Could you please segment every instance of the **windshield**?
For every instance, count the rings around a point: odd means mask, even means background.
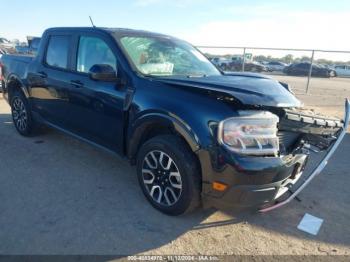
[[[163,37],[133,36],[124,36],[120,38],[121,44],[130,60],[141,74],[155,76],[199,76],[220,75],[220,73],[212,63],[202,54],[192,46],[183,41],[171,39]]]

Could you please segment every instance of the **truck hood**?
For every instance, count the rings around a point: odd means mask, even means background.
[[[277,81],[269,77],[260,74],[246,73],[232,73],[218,76],[198,77],[177,77],[173,76],[171,77],[157,78],[158,81],[166,84],[177,85],[192,88],[196,88],[224,93],[233,97],[238,100],[243,104],[248,105],[255,105],[277,107],[301,107],[301,102],[296,97]]]

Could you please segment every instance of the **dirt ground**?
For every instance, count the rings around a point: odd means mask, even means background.
[[[126,161],[55,131],[50,131],[37,137],[25,138],[18,135],[13,127],[9,108],[4,100],[0,100],[0,254],[97,254],[112,255],[159,254],[164,255],[205,254],[220,255],[231,254],[254,255],[260,254],[267,255],[328,255],[350,254],[350,176],[349,172],[350,134],[346,136],[340,147],[326,168],[299,196],[301,201],[294,201],[284,207],[265,214],[246,212],[226,212],[209,209],[178,217],[165,216],[154,209],[148,204],[138,186],[134,168]],[[322,112],[341,117],[346,96],[350,97],[350,79],[335,78],[331,79],[314,78],[311,82],[309,95],[304,94],[306,79],[297,77],[275,76],[291,83],[297,96],[308,106],[315,107]],[[297,227],[305,212],[325,220],[317,236],[298,231]]]
[[[350,98],[350,78],[342,78],[338,77],[332,78],[317,78],[315,77],[311,78],[308,91],[306,95],[306,89],[307,77],[299,77],[279,75],[270,75],[274,78],[280,81],[286,82],[290,84],[294,92],[301,101],[304,102],[305,106],[311,108],[318,109],[323,112],[323,113],[341,118],[343,118],[344,108],[344,102],[345,98]]]

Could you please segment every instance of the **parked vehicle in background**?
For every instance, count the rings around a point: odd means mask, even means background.
[[[332,70],[335,70],[335,66],[334,65],[324,64],[317,64],[319,65]]]
[[[243,57],[241,56],[236,55],[231,58],[231,60],[227,60],[226,62],[222,63],[221,68],[224,71],[242,71],[243,65]],[[244,62],[244,71],[253,72],[260,72],[267,71],[267,67],[260,63],[247,58]]]
[[[283,70],[287,65],[285,63],[277,61],[271,61],[264,65],[268,68],[266,69],[271,72],[276,71],[283,71]]]
[[[220,57],[215,57],[211,59],[211,62],[216,66],[221,69],[225,66],[224,65],[228,63],[229,61],[230,60]]]
[[[1,56],[7,53],[6,50],[0,48],[0,59],[1,57]]]
[[[41,38],[39,37],[27,37],[27,43],[29,43],[25,46],[16,46],[16,52],[20,54],[27,54],[36,55],[40,42]]]
[[[2,86],[4,85],[3,82],[3,77],[2,70],[1,61],[2,55],[7,54],[7,52],[3,49],[0,48],[0,92],[2,92]]]
[[[251,72],[264,72],[268,71],[267,67],[258,62],[254,61],[245,61],[244,66],[244,71]],[[237,59],[229,63],[228,66],[229,71],[242,71],[243,65],[243,60],[241,60]]]
[[[4,48],[10,48],[14,47],[14,44],[9,41],[8,39],[1,37],[0,38],[0,46]]]
[[[345,135],[350,110],[347,102],[345,124],[336,119],[319,115],[301,108],[302,104],[291,92],[287,84],[279,82],[267,76],[245,72],[222,73],[203,55],[187,42],[165,35],[138,30],[99,28],[53,28],[44,32],[37,56],[7,55],[2,56],[2,72],[5,78],[4,97],[10,104],[14,126],[22,136],[32,135],[39,124],[44,124],[100,147],[128,158],[132,164],[136,164],[137,176],[142,191],[149,202],[157,209],[169,215],[178,215],[192,210],[201,205],[222,208],[247,207],[255,209],[273,205],[269,209],[278,207],[287,202],[276,204],[282,195],[294,190],[293,186],[300,178],[308,159],[311,145],[320,151],[332,148],[310,177],[314,177],[316,171],[320,172]],[[47,156],[36,155],[44,161]],[[34,147],[31,154],[36,154]]]
[[[308,76],[311,64],[307,62],[303,62],[299,63],[295,63],[288,66],[283,69],[283,72],[288,75],[301,76]],[[312,64],[312,71],[311,75],[313,76],[324,77],[334,77],[337,75],[335,70],[320,66],[316,64]]]
[[[0,38],[0,47],[1,49],[6,50],[7,53],[11,53],[15,52],[15,44],[5,38],[1,37]]]
[[[350,65],[336,65],[334,70],[336,71],[336,75],[342,77],[350,77]]]

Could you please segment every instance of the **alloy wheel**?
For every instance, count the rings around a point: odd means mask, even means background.
[[[12,104],[12,113],[14,122],[17,128],[22,131],[25,131],[27,127],[27,120],[28,122],[27,112],[24,103],[19,97],[15,97]]]
[[[158,150],[155,150],[148,153],[144,158],[142,165],[142,174],[143,182],[146,188],[148,193],[153,200],[157,203],[164,206],[171,206],[175,204],[179,199],[181,195],[182,189],[182,185],[181,176],[179,170],[174,161],[170,156],[163,152]]]

